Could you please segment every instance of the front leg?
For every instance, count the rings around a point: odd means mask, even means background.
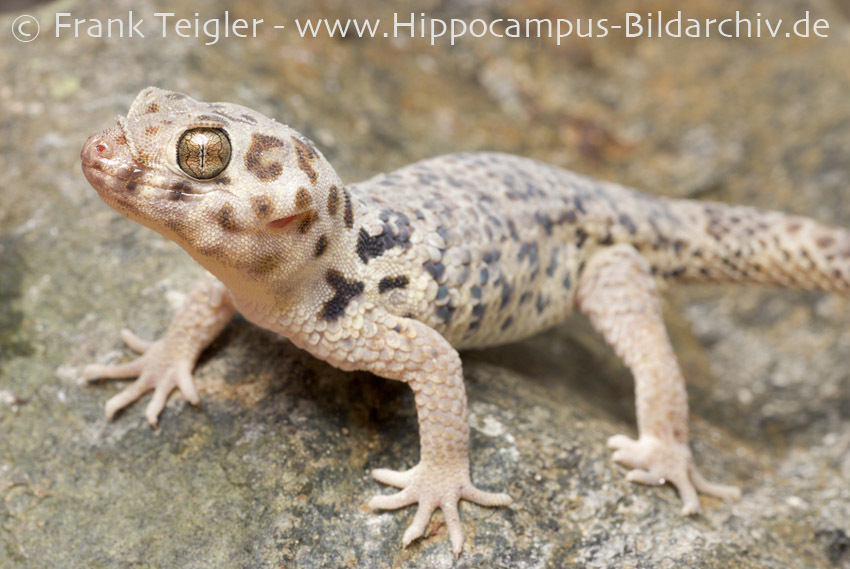
[[[503,506],[512,503],[508,494],[487,492],[477,489],[471,482],[469,470],[469,435],[468,412],[460,357],[455,349],[438,332],[416,320],[392,316],[382,309],[376,308],[352,318],[344,317],[328,324],[317,345],[304,345],[309,351],[341,368],[366,370],[383,377],[406,382],[414,391],[420,435],[420,460],[416,466],[406,471],[375,469],[373,475],[377,481],[403,489],[395,494],[375,496],[368,504],[373,509],[394,509],[417,503],[419,507],[413,521],[403,535],[403,546],[422,536],[434,510],[442,508],[454,553],[459,556],[463,542],[463,534],[457,504],[461,498],[486,506]],[[350,329],[357,329],[355,340]]]
[[[111,420],[118,411],[135,401],[147,392],[153,390],[154,394],[144,414],[151,426],[155,426],[171,392],[178,388],[189,403],[197,406],[199,402],[192,375],[193,369],[202,351],[221,331],[231,319],[235,310],[230,294],[221,282],[209,273],[205,273],[191,290],[161,339],[153,342],[142,340],[126,329],[121,331],[121,337],[130,348],[141,354],[138,358],[123,364],[112,365],[92,364],[85,367],[82,373],[84,379],[89,381],[101,378],[121,378],[138,377],[135,381],[108,401],[105,406],[106,417]]]
[[[618,245],[596,254],[587,265],[579,282],[577,293],[577,307],[589,317],[591,323],[605,338],[633,373],[635,382],[638,440],[617,434],[609,439],[609,446],[616,449],[613,458],[631,468],[627,480],[647,484],[673,483],[683,502],[683,514],[692,514],[700,511],[698,492],[725,498],[738,498],[741,492],[735,487],[710,483],[703,478],[695,467],[688,443],[688,407],[685,383],[664,326],[656,285],[647,262],[632,246]]]

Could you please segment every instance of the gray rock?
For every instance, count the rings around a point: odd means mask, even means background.
[[[375,514],[364,508],[372,494],[390,491],[371,480],[370,468],[413,466],[418,442],[412,397],[406,386],[364,374],[343,374],[238,318],[205,354],[196,372],[203,407],[195,409],[172,397],[157,431],[146,426],[138,403],[107,424],[101,406],[121,385],[81,386],[82,365],[128,358],[117,331],[128,323],[143,337],[163,331],[174,304],[200,271],[178,247],[111,211],[79,174],[78,149],[89,134],[106,127],[148,83],[187,92],[200,99],[238,101],[282,120],[315,139],[346,180],[354,180],[437,153],[484,148],[519,153],[666,195],[689,195],[787,210],[850,226],[846,189],[850,180],[850,68],[846,66],[845,14],[824,3],[774,1],[745,9],[792,22],[807,9],[831,22],[830,39],[680,40],[571,39],[559,47],[552,41],[482,39],[432,47],[423,40],[299,39],[291,32],[295,18],[407,15],[406,3],[328,3],[323,12],[309,3],[230,3],[220,0],[210,18],[225,10],[289,26],[286,32],[204,46],[201,40],[156,37],[104,40],[51,37],[53,13],[67,10],[79,17],[117,17],[124,13],[111,3],[69,1],[28,9],[42,21],[42,37],[26,45],[7,39],[0,47],[0,373],[0,567],[589,567],[850,568],[850,331],[848,298],[737,287],[675,287],[666,298],[670,330],[691,389],[693,452],[706,475],[742,486],[744,498],[734,505],[703,498],[704,515],[683,519],[674,490],[630,485],[604,445],[608,435],[634,432],[631,377],[580,317],[516,346],[464,354],[471,411],[473,480],[484,489],[510,491],[516,502],[506,509],[462,505],[467,540],[462,558],[454,561],[440,516],[433,518],[428,537],[402,551],[399,540],[414,510]],[[563,17],[562,2],[432,4],[422,9],[434,17]],[[629,6],[582,1],[569,3],[568,17],[621,19]],[[726,17],[736,9],[698,0],[686,7],[696,17]],[[178,0],[168,9],[191,18],[198,3]],[[145,0],[132,3],[136,15],[150,15],[162,7]],[[0,14],[0,30],[9,30],[16,13]],[[660,0],[641,4],[641,10],[670,9]]]

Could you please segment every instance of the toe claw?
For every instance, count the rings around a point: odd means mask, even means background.
[[[507,494],[486,492],[478,489],[471,483],[468,471],[468,464],[450,467],[443,465],[435,467],[427,463],[420,462],[417,466],[406,471],[396,471],[384,469],[374,469],[373,476],[377,481],[404,488],[396,494],[374,496],[367,505],[374,509],[394,509],[418,502],[419,506],[412,522],[403,534],[402,541],[405,547],[424,534],[433,513],[438,508],[442,509],[453,552],[456,556],[460,555],[464,541],[463,530],[458,508],[459,499],[465,499],[486,506],[501,506],[511,504],[511,499]]]
[[[165,406],[171,392],[177,388],[191,405],[198,406],[200,402],[193,380],[192,373],[195,357],[188,354],[175,343],[162,340],[151,342],[141,339],[128,329],[121,330],[121,337],[129,347],[142,354],[135,359],[125,363],[112,365],[92,364],[85,367],[82,372],[83,379],[90,381],[100,378],[117,379],[136,377],[136,380],[106,403],[105,412],[108,419],[112,420],[117,412],[140,398],[149,391],[153,390],[154,394],[145,411],[145,417],[152,427],[156,427],[158,418]]]
[[[117,412],[136,400],[150,389],[143,381],[137,380],[116,395],[109,399],[105,406],[105,411],[107,419],[111,421]]]
[[[669,481],[676,489],[682,502],[682,513],[687,516],[701,512],[699,492],[724,498],[735,498],[741,495],[736,487],[711,483],[703,478],[694,465],[692,455],[686,443],[666,440],[650,435],[641,436],[638,440],[633,440],[620,434],[610,438],[608,442],[610,447],[617,449],[613,454],[614,460],[632,468],[626,475],[627,480],[650,485],[659,485]]]
[[[420,504],[415,515],[413,520],[404,533],[402,539],[403,547],[407,547],[410,543],[424,534],[435,507],[425,504]]]
[[[456,557],[460,555],[464,539],[457,503],[453,501],[443,502],[441,506],[444,516],[453,551]]]
[[[200,400],[195,387],[191,371],[182,368],[177,374],[176,383],[184,398],[192,405],[196,407],[200,406]]]

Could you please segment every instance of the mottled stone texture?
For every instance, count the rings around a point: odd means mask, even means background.
[[[793,20],[807,9],[831,22],[831,39],[696,40],[571,40],[560,46],[544,41],[477,40],[433,48],[423,41],[305,40],[269,30],[255,41],[224,40],[208,48],[193,40],[56,41],[50,23],[57,9],[85,17],[117,17],[115,3],[103,1],[45,4],[31,12],[42,20],[42,37],[24,46],[5,36],[0,48],[0,172],[0,567],[610,567],[743,567],[840,568],[850,566],[850,327],[850,301],[836,296],[719,286],[671,288],[664,311],[690,390],[694,452],[706,475],[743,486],[744,498],[734,505],[703,498],[704,516],[682,519],[673,489],[632,487],[604,447],[606,436],[632,428],[631,378],[580,318],[521,344],[463,355],[471,410],[472,477],[481,488],[508,490],[516,502],[502,511],[462,505],[468,544],[456,562],[437,517],[429,530],[436,535],[402,551],[398,542],[414,511],[371,514],[363,505],[380,488],[366,472],[379,465],[416,463],[415,410],[407,387],[363,374],[343,374],[239,320],[207,352],[197,372],[202,409],[194,410],[175,397],[152,432],[137,404],[107,424],[102,406],[119,386],[83,388],[77,383],[84,363],[128,358],[116,332],[132,318],[140,335],[152,337],[164,329],[174,303],[200,272],[180,249],[105,207],[79,173],[78,151],[86,136],[122,113],[139,89],[151,83],[208,100],[236,101],[280,119],[312,138],[348,181],[447,151],[490,149],[518,153],[663,195],[684,195],[776,208],[850,226],[846,188],[850,179],[850,87],[846,6],[835,2],[644,2],[641,11],[684,9],[696,17],[723,17],[739,10]],[[621,17],[634,3],[542,0],[523,3],[425,3],[420,9],[439,17]],[[320,15],[311,3],[286,3],[284,8],[253,0],[204,3],[207,18],[230,11],[294,27],[294,19]],[[368,1],[325,4],[324,17],[391,17],[410,7]],[[191,17],[198,4],[178,0],[168,9]],[[150,15],[163,7],[139,0],[133,13]],[[0,15],[0,30],[9,30],[14,13]]]

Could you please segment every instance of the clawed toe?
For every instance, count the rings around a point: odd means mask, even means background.
[[[693,482],[698,492],[727,500],[739,500],[741,497],[741,490],[736,486],[713,483],[706,480],[694,467],[690,473]]]
[[[666,481],[665,479],[655,475],[645,470],[639,469],[631,469],[626,475],[626,480],[646,485],[663,485]]]
[[[483,491],[471,485],[464,487],[461,491],[461,498],[483,506],[494,507],[507,506],[512,503],[512,499],[507,493],[494,493]]]
[[[139,376],[143,370],[144,364],[139,358],[132,361],[120,364],[105,365],[101,364],[90,364],[84,367],[81,374],[84,380],[90,382],[101,379],[125,379]]]
[[[387,469],[375,469],[372,473],[374,479],[381,483],[398,488],[403,488],[411,484],[413,473],[413,468],[405,471],[398,471]]]
[[[423,535],[433,513],[436,509],[436,504],[426,504],[420,503],[413,520],[404,533],[402,537],[402,543],[405,548],[413,541]]]
[[[153,343],[150,341],[142,339],[130,330],[125,328],[120,331],[120,336],[127,346],[136,352],[142,354],[149,350]]]
[[[407,487],[399,492],[388,495],[379,495],[375,496],[369,501],[368,506],[372,509],[398,509],[417,502],[418,498],[412,487]]]
[[[135,381],[107,401],[104,412],[110,421],[118,412],[140,398],[149,391],[153,391],[153,395],[145,410],[145,417],[151,426],[156,427],[159,416],[163,410],[172,391],[179,389],[183,396],[190,404],[197,406],[200,402],[194,383],[191,371],[194,361],[172,343],[163,341],[149,342],[138,337],[127,329],[121,331],[121,336],[125,343],[134,350],[142,354],[130,362],[111,365],[94,364],[86,366],[82,372],[82,377],[87,381],[98,379],[122,379],[136,377]]]
[[[367,505],[373,509],[396,509],[418,502],[418,509],[410,525],[403,534],[402,541],[405,547],[418,538],[423,536],[433,513],[438,508],[443,511],[446,526],[455,556],[460,554],[464,540],[458,505],[459,499],[464,499],[486,506],[504,506],[511,503],[511,499],[507,494],[486,492],[478,489],[469,481],[468,468],[433,468],[421,463],[414,468],[404,471],[396,471],[384,469],[375,469],[372,474],[377,481],[403,489],[395,494],[374,496]]]
[[[642,436],[637,441],[621,434],[609,438],[608,446],[616,450],[613,454],[614,460],[631,468],[625,478],[630,481],[650,485],[662,485],[668,481],[676,488],[683,503],[682,514],[687,515],[700,513],[700,506],[698,492],[726,499],[737,499],[741,492],[735,487],[708,482],[696,469],[690,450],[686,444],[668,441],[652,436]]]

